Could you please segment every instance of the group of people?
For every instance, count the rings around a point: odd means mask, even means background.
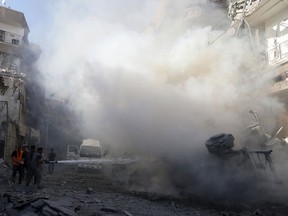
[[[26,182],[25,183],[28,187],[30,184],[32,179],[34,178],[34,185],[37,185],[38,188],[41,188],[40,183],[41,183],[42,173],[43,168],[42,167],[43,163],[46,161],[44,157],[43,151],[43,147],[38,147],[36,152],[36,147],[33,145],[30,146],[29,152],[26,145],[18,145],[12,153],[11,156],[13,166],[12,177],[12,183],[16,184],[16,176],[18,172],[19,174],[18,182],[20,185],[25,178]],[[51,151],[48,156],[49,161],[54,161],[56,157],[56,153],[55,155],[53,148]],[[49,164],[49,173],[53,173],[54,169],[54,164]]]

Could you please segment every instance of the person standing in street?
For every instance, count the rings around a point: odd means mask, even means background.
[[[28,168],[30,163],[31,163],[29,155],[29,152],[26,145],[25,143],[22,148],[23,153],[22,157],[24,162],[23,171],[23,181],[26,176],[27,178]]]
[[[48,160],[51,161],[55,161],[56,157],[56,155],[53,148],[51,148],[51,149],[48,156]],[[49,173],[52,174],[53,174],[54,170],[54,163],[49,163],[48,170]]]
[[[24,166],[23,153],[22,146],[20,145],[18,145],[12,153],[11,156],[13,166],[12,177],[12,183],[15,184],[16,180],[17,171],[19,174],[19,178],[18,183],[21,184],[23,179],[24,170]]]
[[[26,181],[27,181],[28,177],[29,179],[32,174],[32,172],[31,168],[30,168],[33,157],[34,154],[36,149],[35,145],[31,145],[30,148],[29,154],[29,158],[27,166],[27,170]],[[36,184],[36,178],[34,175],[34,184]]]
[[[44,148],[40,147],[36,150],[38,151],[34,153],[33,156],[30,166],[30,172],[27,178],[26,179],[26,186],[29,186],[32,179],[34,176],[36,179],[35,185],[36,184],[39,190],[40,188],[41,190],[40,182],[41,184],[42,172],[42,166],[44,162],[43,151],[43,149]]]
[[[36,149],[35,145],[31,145],[30,147],[29,156],[30,163],[29,164],[29,168],[31,163],[31,162],[33,158],[34,152],[35,154]]]

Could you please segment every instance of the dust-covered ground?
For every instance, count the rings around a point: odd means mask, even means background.
[[[207,195],[203,196],[199,195],[179,196],[167,195],[166,190],[161,193],[149,192],[139,188],[135,188],[129,180],[129,176],[122,175],[123,178],[116,178],[122,174],[115,172],[111,180],[111,173],[86,173],[78,172],[75,165],[56,164],[54,174],[48,174],[46,164],[43,176],[43,189],[37,189],[32,186],[28,188],[23,185],[10,185],[9,181],[11,174],[11,170],[2,165],[1,170],[1,198],[0,215],[22,216],[35,215],[85,215],[89,216],[104,215],[189,215],[217,216],[256,215],[274,216],[287,215],[288,209],[287,199],[280,196],[286,186],[279,186],[279,196],[271,195],[271,199],[260,201],[264,196],[268,199],[269,195],[264,191],[258,194],[259,199],[235,202],[235,200],[223,199],[213,199]]]

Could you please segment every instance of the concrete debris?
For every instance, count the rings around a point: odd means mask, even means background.
[[[40,199],[36,201],[30,204],[30,205],[36,209],[40,209],[44,207],[45,203],[43,200],[44,199]]]
[[[265,215],[261,209],[257,209],[253,212],[253,216],[265,216]]]
[[[172,200],[171,205],[175,213],[177,213],[177,209],[176,205],[174,201],[173,202]]]
[[[134,216],[132,214],[127,211],[123,210],[123,213],[128,216]]]
[[[62,213],[67,216],[77,216],[77,214],[75,214],[75,212],[63,206],[60,205],[62,204],[57,202],[59,201],[52,201],[46,200],[44,201],[47,205],[48,203],[48,206],[54,210],[56,210],[58,212]]]
[[[31,195],[19,194],[15,192],[5,192],[3,195],[3,197],[7,197],[9,201],[13,204],[13,208],[21,208],[30,204],[31,203],[36,201],[40,199],[48,199],[48,196],[44,196],[37,194],[34,195],[34,194]]]
[[[112,208],[104,207],[100,209],[102,210],[100,211],[112,213],[117,213],[122,212],[120,210]]]
[[[18,211],[16,209],[12,208],[7,208],[5,212],[7,215],[12,216],[18,215]]]
[[[43,215],[46,216],[57,216],[58,215],[57,211],[55,211],[47,206],[44,206],[42,210]]]
[[[74,208],[74,212],[77,212],[81,210],[81,205],[79,205]]]
[[[23,216],[37,216],[39,215],[33,212],[27,212],[23,214],[20,215]]]
[[[95,198],[92,200],[96,203],[101,203],[103,201],[99,200],[101,199]]]
[[[4,163],[3,159],[0,159],[0,176],[1,178],[5,178],[6,176],[11,174],[12,173],[8,166],[4,164]]]
[[[230,212],[221,212],[221,214],[219,215],[224,216],[235,216],[237,215]]]
[[[56,216],[61,216],[59,215],[68,216],[78,216],[75,212],[74,206],[71,200],[67,199],[60,199],[56,201],[50,201],[48,196],[43,195],[38,193],[34,194],[24,193],[19,194],[19,193],[13,191],[11,192],[4,192],[0,200],[0,216],[3,212],[4,215],[15,216],[15,215],[24,216],[33,215]],[[80,211],[81,207],[77,206]]]
[[[206,197],[192,197],[195,204],[191,204],[189,200],[159,193],[133,190],[124,190],[116,184],[112,184],[105,178],[100,178],[96,174],[93,176],[85,175],[85,184],[81,183],[83,178],[82,174],[67,173],[63,176],[63,172],[56,173],[45,176],[44,180],[45,188],[34,192],[27,190],[21,185],[11,187],[7,187],[7,182],[0,186],[2,190],[2,196],[0,196],[0,216],[55,216],[69,216],[86,215],[90,216],[119,215],[133,216],[136,215],[177,215],[182,216],[186,215],[233,216],[267,216],[271,215],[283,216],[287,215],[288,205],[274,205],[269,207],[250,205],[244,208],[242,203],[234,207],[241,210],[235,210],[227,208],[226,204],[217,206],[214,202],[207,201]],[[68,182],[63,186],[57,186],[58,182]],[[218,209],[212,209],[208,206],[214,206]],[[4,178],[10,178],[10,174]]]
[[[86,191],[87,194],[92,194],[93,193],[93,189],[91,188],[87,188]]]

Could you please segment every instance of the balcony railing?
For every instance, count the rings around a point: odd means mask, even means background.
[[[18,74],[19,72],[18,68],[15,66],[11,66],[7,67],[6,65],[0,65],[0,74],[8,74],[12,75],[14,74]]]
[[[288,82],[287,80],[283,80],[283,81],[278,82],[273,85],[271,89],[271,93],[276,93],[281,91],[286,90],[288,89]]]
[[[276,45],[272,48],[267,51],[267,55],[268,65],[272,66],[275,65],[287,62],[288,60],[288,40],[285,41],[281,43]]]

